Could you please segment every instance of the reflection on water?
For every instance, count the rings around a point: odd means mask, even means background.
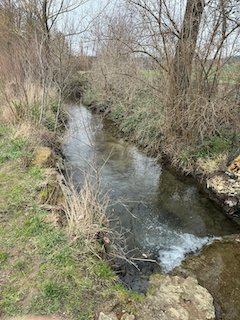
[[[143,154],[134,146],[126,142],[120,137],[112,124],[105,120],[101,121],[101,117],[90,112],[84,106],[74,105],[70,107],[70,127],[69,136],[64,147],[64,152],[67,158],[68,165],[74,171],[73,180],[76,185],[81,184],[84,170],[91,173],[90,165],[94,165],[93,149],[96,155],[98,168],[101,169],[102,186],[106,191],[111,189],[111,196],[113,200],[120,199],[127,205],[131,214],[120,204],[115,205],[113,218],[119,217],[123,227],[129,229],[128,238],[128,249],[136,249],[135,255],[142,258],[142,254],[156,258],[162,266],[162,272],[167,272],[180,263],[186,254],[195,252],[215,237],[238,232],[236,226],[220,212],[199,192],[194,184],[190,183],[188,179],[182,180],[157,163],[154,159]]]

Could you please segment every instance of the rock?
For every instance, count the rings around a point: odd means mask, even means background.
[[[237,201],[227,200],[225,200],[225,202],[229,207],[233,207],[233,206],[237,205]]]
[[[121,319],[122,320],[135,320],[135,316],[133,315],[131,315],[127,313],[123,315]]]
[[[115,309],[113,308],[116,308],[120,303],[119,297],[118,296],[114,296],[114,298],[109,301],[108,302],[105,306],[104,312],[105,311],[107,313],[109,313]]]
[[[111,318],[107,316],[102,312],[101,312],[99,316],[99,320],[113,320]]]
[[[240,224],[240,179],[230,179],[228,178],[229,174],[228,172],[225,172],[224,175],[215,174],[206,180],[206,187],[205,191],[206,191],[210,199],[214,200],[215,202],[223,208],[227,216],[234,220],[236,223]]]
[[[219,319],[224,319],[239,320],[240,310],[240,275],[239,271],[240,259],[240,234],[235,235],[225,236],[220,240],[216,240],[210,245],[205,247],[199,256],[192,256],[187,258],[182,265],[196,275],[199,282],[202,285],[210,292],[214,299],[214,305],[216,309],[216,313]],[[179,266],[175,270],[175,274],[178,274]],[[180,268],[180,275],[182,270]]]
[[[240,154],[238,157],[234,159],[230,166],[229,165],[228,171],[238,173],[240,170]]]
[[[234,178],[235,177],[234,173],[226,171],[225,174],[227,174],[230,178]]]
[[[105,315],[102,311],[99,316],[99,320],[118,320],[115,314],[113,313],[109,314],[111,315]]]
[[[211,320],[215,319],[215,309],[213,305],[213,299],[209,292],[206,289],[199,285],[197,280],[191,277],[185,279],[179,276],[175,276],[155,274],[151,276],[149,283],[149,293],[141,311],[139,319],[144,320],[152,320],[156,319],[169,320]]]
[[[34,153],[33,156],[32,164],[40,167],[47,168],[51,168],[55,167],[56,163],[56,157],[52,150],[46,147],[39,147],[41,148],[37,148]]]

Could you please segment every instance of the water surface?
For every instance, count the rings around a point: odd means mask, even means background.
[[[200,250],[204,244],[210,243],[214,238],[224,235],[235,233],[239,231],[238,227],[218,210],[197,188],[188,178],[181,179],[166,169],[152,158],[145,155],[133,145],[125,141],[112,122],[101,117],[101,115],[93,114],[82,105],[70,105],[69,136],[64,147],[64,152],[67,159],[67,167],[71,169],[75,185],[81,184],[84,172],[93,173],[90,165],[94,166],[94,153],[98,167],[101,171],[101,187],[106,191],[111,190],[110,195],[113,201],[120,200],[129,207],[127,211],[122,204],[117,204],[108,209],[111,219],[119,218],[123,227],[129,229],[127,241],[128,250],[134,250],[130,255],[142,258],[146,257],[157,260],[161,266],[161,272],[168,272],[178,265],[187,254],[192,254]],[[133,278],[137,273],[131,269],[125,280],[135,289],[141,290],[141,283],[145,283],[150,273],[159,269],[159,265],[147,264],[142,263],[139,267],[143,270],[138,275],[137,282]]]

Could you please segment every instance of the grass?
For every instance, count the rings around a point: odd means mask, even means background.
[[[95,274],[96,274],[98,278],[106,279],[110,277],[110,278],[115,276],[114,275],[113,271],[109,269],[106,262],[105,261],[101,261],[95,265],[93,269]]]
[[[223,68],[220,75],[220,79],[219,79],[221,83],[227,83],[234,84],[239,80],[240,74],[240,62],[238,61],[234,62],[226,63]],[[214,69],[213,71],[215,71]]]
[[[191,172],[195,171],[204,175],[213,173],[219,170],[222,171],[226,171],[228,167],[230,158],[230,162],[239,155],[239,149],[240,135],[237,135],[234,137],[233,133],[230,129],[228,132],[224,131],[221,133],[217,132],[212,137],[208,137],[201,141],[197,144],[185,146],[187,145],[180,146],[178,153],[174,160],[176,166],[180,167],[186,172]]]
[[[239,61],[229,62],[223,65],[222,69],[220,71],[219,80],[221,83],[225,83],[236,84],[236,83],[239,79],[240,75],[240,61],[238,60]],[[147,77],[155,78],[161,76],[161,72],[160,71],[152,70],[142,70],[141,72]],[[214,64],[211,69],[208,78],[210,80],[214,79],[215,74],[218,70],[216,64]],[[205,66],[205,71],[207,71],[209,66]],[[193,73],[193,78],[194,76],[194,71]]]
[[[14,127],[0,126],[0,147],[2,158],[0,170],[0,283],[1,290],[0,297],[0,318],[29,314],[57,314],[72,319],[92,319],[97,312],[104,311],[112,295],[119,296],[121,308],[133,312],[137,311],[135,306],[136,302],[140,301],[138,296],[131,297],[132,293],[125,290],[117,283],[114,273],[108,268],[107,263],[98,258],[88,251],[90,243],[94,246],[93,240],[86,241],[87,237],[92,238],[92,233],[83,233],[82,229],[77,230],[68,227],[68,218],[63,216],[64,223],[63,227],[55,226],[48,220],[49,212],[43,206],[39,197],[43,187],[49,179],[49,170],[23,164],[20,160],[23,155],[31,158],[34,147],[28,136],[16,139],[12,139],[15,133]],[[91,230],[95,232],[98,217],[94,215],[94,226]],[[73,231],[78,232],[78,237],[74,237]],[[84,188],[82,196],[87,196]]]
[[[25,149],[26,139],[21,137],[18,139],[14,139],[8,140],[10,139],[4,139],[1,144],[0,147],[0,153],[1,151],[0,158],[0,163],[3,163],[10,160],[14,160],[22,156],[30,156],[29,152]]]
[[[127,101],[122,100],[121,103],[112,106],[111,113],[111,117],[116,121],[120,121],[120,129],[133,140],[142,146],[146,147],[148,152],[151,149],[155,151],[158,150],[162,140],[164,139],[163,131],[164,123],[164,114],[161,108],[161,103],[158,98],[152,96],[143,90],[139,90],[134,96],[131,102],[131,107],[127,106]]]

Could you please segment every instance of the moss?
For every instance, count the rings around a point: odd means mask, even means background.
[[[54,187],[53,186],[49,186],[47,187],[42,191],[39,193],[39,198],[42,203],[45,203],[50,197],[54,189]]]
[[[51,149],[44,147],[40,147],[36,149],[33,155],[33,159],[31,164],[34,166],[37,166],[47,168],[51,168],[55,167],[55,162],[56,162],[54,153],[53,153]]]

